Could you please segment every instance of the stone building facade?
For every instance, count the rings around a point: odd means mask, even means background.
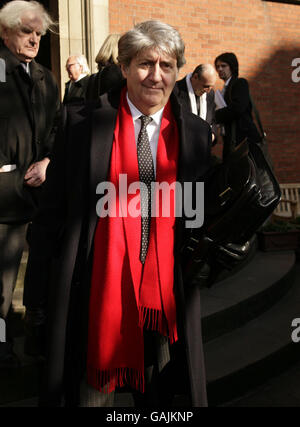
[[[64,66],[69,54],[78,52],[86,55],[94,72],[95,70],[94,58],[108,33],[122,33],[138,22],[149,19],[159,19],[177,27],[186,43],[186,55],[187,63],[181,72],[180,77],[193,70],[195,66],[202,62],[214,62],[214,58],[222,52],[231,51],[237,55],[240,65],[240,75],[248,79],[267,134],[271,153],[277,175],[280,182],[300,182],[300,24],[300,1],[293,0],[171,0],[164,2],[156,0],[44,0],[42,1],[59,23],[59,35],[51,35],[51,67],[61,84],[62,89],[67,77]],[[218,80],[217,85],[222,85]]]

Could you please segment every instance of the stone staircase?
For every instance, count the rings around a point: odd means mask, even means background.
[[[233,276],[224,280],[209,290],[204,290],[202,299],[203,315],[203,329],[205,345],[205,357],[207,373],[209,406],[217,406],[248,393],[252,389],[259,386],[269,379],[288,369],[295,363],[300,360],[300,345],[292,342],[291,337],[292,330],[291,325],[293,319],[300,316],[300,265],[296,262],[294,252],[266,253],[258,251],[252,260],[243,269]]]
[[[202,318],[205,354],[207,373],[209,406],[223,406],[248,393],[268,380],[291,368],[294,364],[300,361],[300,346],[291,341],[291,324],[293,319],[300,316],[300,264],[296,260],[294,252],[265,253],[257,251],[243,268],[237,271],[231,276],[225,277],[213,287],[202,291]],[[24,257],[14,300],[15,311],[18,317],[15,349],[21,360],[21,368],[0,372],[0,406],[26,406],[35,406],[38,386],[39,364],[37,360],[23,355],[22,317],[24,310],[22,303],[22,275],[27,261]],[[119,393],[116,406],[133,407],[131,395],[127,393]],[[182,401],[178,399],[179,407]]]

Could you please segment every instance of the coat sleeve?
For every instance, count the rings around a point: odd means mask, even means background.
[[[216,117],[216,122],[225,124],[239,118],[240,116],[244,114],[249,106],[250,101],[249,90],[249,86],[247,80],[242,78],[238,78],[233,84],[231,88],[230,101],[227,107],[217,110],[215,115]]]
[[[44,144],[44,148],[42,154],[42,158],[47,157],[51,159],[52,155],[52,151],[53,149],[56,136],[60,122],[62,112],[61,107],[60,97],[58,87],[53,75],[51,72],[50,78],[51,84],[49,84],[49,89],[54,93],[53,100],[53,104],[48,106],[47,107],[47,113],[51,117],[52,115],[52,121],[49,134]],[[52,110],[52,114],[50,113]]]
[[[59,246],[63,232],[64,222],[66,210],[66,179],[65,174],[67,157],[66,156],[66,132],[63,120],[56,135],[51,161],[47,169],[46,178],[37,214],[29,226],[27,238],[29,246],[29,254],[24,282],[24,291],[23,304],[27,307],[38,307],[42,306],[45,300],[46,291],[53,260],[59,256]],[[63,113],[62,119],[66,116]]]

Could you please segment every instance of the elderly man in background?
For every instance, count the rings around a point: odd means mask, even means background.
[[[86,99],[86,95],[87,87],[89,82],[90,74],[90,70],[85,56],[81,54],[79,55],[73,55],[69,57],[66,63],[66,68],[70,80],[66,83],[65,92],[64,96],[63,103],[66,104],[74,102],[83,101]]]
[[[176,89],[178,97],[184,108],[199,116],[210,124],[212,131],[213,142],[216,143],[217,133],[217,126],[215,120],[215,111],[214,92],[213,88],[216,82],[216,72],[214,68],[211,64],[200,64],[195,69],[195,70],[176,83]]]
[[[13,344],[9,332],[8,316],[11,306],[14,289],[24,246],[27,225],[34,215],[38,202],[41,186],[45,180],[47,167],[50,161],[60,107],[58,88],[51,72],[33,60],[38,54],[41,37],[52,24],[52,20],[40,3],[33,1],[21,1],[17,0],[7,3],[0,11],[0,55],[1,63],[0,104],[0,259],[0,317],[7,321],[8,341],[0,344],[0,366],[12,365],[17,361],[13,351]]]
[[[173,91],[180,68],[185,64],[184,44],[176,29],[158,21],[147,21],[137,25],[121,37],[119,43],[119,60],[125,80],[122,88],[116,88],[101,96],[99,106],[80,106],[70,109],[65,126],[61,131],[47,175],[46,187],[40,212],[34,223],[30,251],[34,255],[27,271],[34,278],[36,287],[48,286],[49,293],[48,308],[47,353],[41,399],[41,405],[58,406],[64,401],[67,406],[113,406],[114,389],[127,385],[133,389],[136,407],[172,405],[172,394],[186,391],[193,406],[206,406],[206,386],[201,332],[200,289],[183,284],[180,255],[187,225],[183,218],[175,217],[174,206],[181,200],[180,192],[169,191],[157,195],[150,190],[152,182],[174,185],[201,180],[210,166],[211,130],[208,124],[182,108]],[[156,199],[162,207],[172,207],[168,216],[153,215],[152,206]],[[105,214],[105,197],[101,188],[108,185],[114,195],[109,203],[113,210]],[[34,274],[41,263],[49,266],[49,273],[39,276]],[[126,177],[125,187],[120,182]]]

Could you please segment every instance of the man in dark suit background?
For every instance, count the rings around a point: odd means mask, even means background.
[[[0,366],[13,365],[17,361],[13,351],[8,318],[20,263],[24,246],[27,225],[35,213],[40,195],[40,188],[46,177],[46,170],[50,161],[60,107],[58,88],[52,73],[34,60],[38,53],[41,37],[53,23],[41,4],[29,1],[13,1],[6,4],[0,11],[0,55],[2,67],[0,90],[0,250],[0,317],[7,320],[8,343],[0,343]]]
[[[66,104],[74,102],[83,101],[86,99],[86,93],[89,80],[90,76],[90,70],[85,56],[81,54],[73,55],[69,57],[66,63],[66,68],[70,80],[66,84],[64,97],[63,104]]]
[[[235,54],[231,52],[227,52],[218,56],[215,60],[215,66],[219,76],[224,82],[224,86],[221,93],[226,104],[221,103],[216,111],[216,119],[217,123],[224,126],[224,133],[223,138],[224,142],[223,149],[223,158],[227,157],[230,153],[234,144],[239,145],[246,137],[250,143],[259,143],[262,138],[257,129],[252,116],[252,104],[250,94],[249,84],[247,80],[239,77],[239,65],[238,60]],[[232,134],[234,125],[235,135]],[[218,103],[217,96],[215,101]]]
[[[178,95],[180,101],[185,108],[205,120],[211,125],[213,142],[216,142],[217,132],[217,127],[215,121],[215,113],[214,90],[212,89],[216,81],[216,73],[214,67],[210,64],[200,64],[195,69],[195,70],[176,83],[175,90]]]

